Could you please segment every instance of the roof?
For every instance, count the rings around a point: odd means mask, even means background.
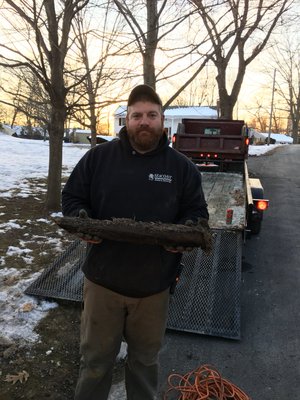
[[[170,107],[166,109],[164,113],[166,118],[167,117],[175,117],[186,118],[184,117],[191,118],[197,117],[208,118],[216,118],[217,116],[217,110],[211,107],[205,106],[191,106],[187,107],[183,106],[185,107]]]
[[[91,130],[89,129],[82,129],[74,128],[73,131],[77,133],[75,134],[90,134],[91,132]]]
[[[117,116],[124,116],[126,115],[127,107],[128,106],[118,106],[118,107],[115,112],[114,115]]]
[[[217,118],[217,112],[216,108],[211,107],[207,106],[169,106],[164,112],[165,117],[170,118],[174,117],[183,118],[195,118],[199,117],[204,118]],[[114,115],[117,117],[121,117],[126,115],[127,110],[127,106],[119,106],[116,110]]]

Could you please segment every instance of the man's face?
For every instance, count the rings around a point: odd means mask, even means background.
[[[141,153],[145,153],[153,150],[156,148],[163,133],[163,124],[164,118],[162,114],[161,107],[157,104],[146,101],[139,101],[128,107],[128,110],[126,120],[126,125],[129,139],[132,146],[135,150]]]

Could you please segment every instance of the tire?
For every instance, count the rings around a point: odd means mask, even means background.
[[[252,234],[259,234],[261,229],[261,222],[263,221],[259,220],[254,220],[256,221],[251,221],[250,227],[251,233]]]

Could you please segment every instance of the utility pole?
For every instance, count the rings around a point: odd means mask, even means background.
[[[272,92],[271,105],[270,116],[269,125],[269,129],[268,136],[267,145],[270,145],[270,140],[272,124],[273,109],[274,101],[275,83],[276,73],[276,69],[274,69],[273,84]]]

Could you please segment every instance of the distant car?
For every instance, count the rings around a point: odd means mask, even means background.
[[[116,138],[116,136],[106,135],[97,135],[96,138],[96,144],[99,144],[104,143],[108,141],[110,141]],[[87,138],[89,141],[90,143],[91,141],[91,136],[90,134]]]
[[[96,144],[99,144],[104,143],[108,141],[105,137],[104,135],[97,135],[96,138]],[[87,137],[87,138],[91,144],[91,135],[90,135],[88,136]],[[108,137],[109,139],[109,136]]]

